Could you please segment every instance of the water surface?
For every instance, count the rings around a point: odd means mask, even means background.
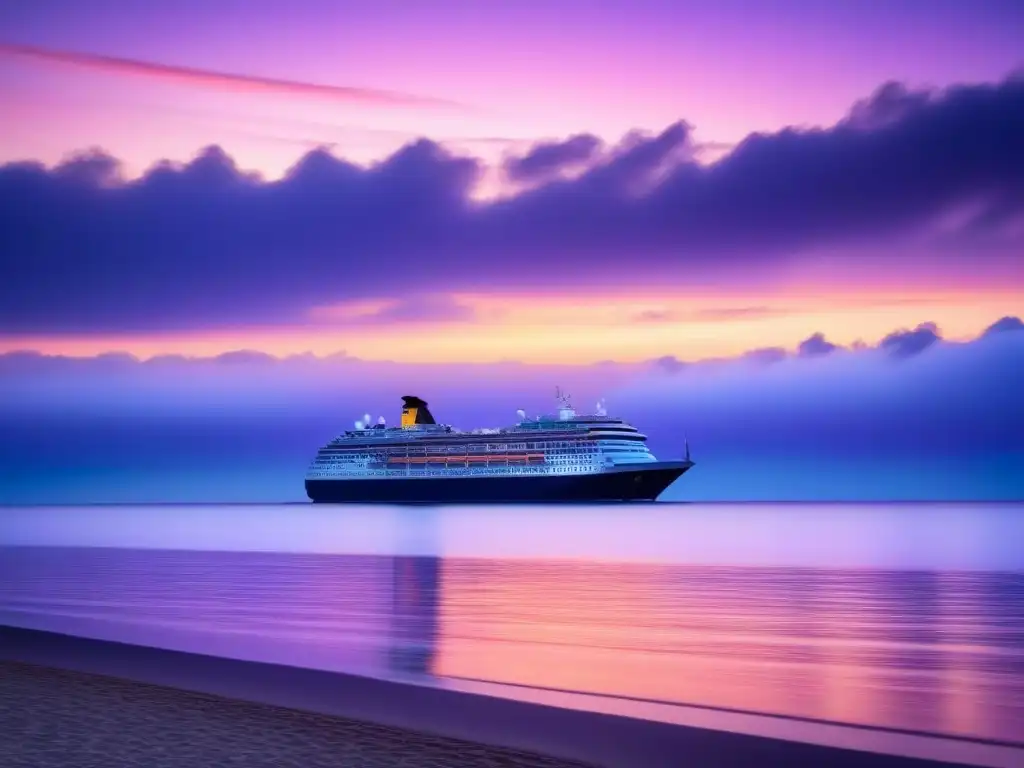
[[[474,680],[1024,743],[1024,526],[1021,505],[899,505],[675,505],[392,509],[300,505],[7,508],[0,527],[0,623],[221,655],[403,679]]]

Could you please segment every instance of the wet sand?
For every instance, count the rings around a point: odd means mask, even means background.
[[[49,768],[99,766],[196,767],[216,765],[273,766],[280,768],[431,766],[582,768],[585,764],[351,720],[81,673],[4,661],[0,665],[0,723],[4,724],[0,763],[7,768],[35,766]]]
[[[787,766],[794,765],[863,766],[891,768],[952,764],[733,732],[693,727],[322,671],[228,659],[0,626],[0,766],[11,768],[212,766],[366,766],[413,766],[431,768],[450,766],[602,766],[606,768],[654,768],[674,766]],[[979,765],[1014,765],[1016,750],[1008,759],[998,752],[993,759],[964,761]]]

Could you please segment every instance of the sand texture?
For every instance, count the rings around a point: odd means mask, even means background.
[[[284,768],[415,766],[421,768],[456,766],[561,768],[583,764],[351,720],[194,693],[119,679],[12,662],[0,662],[0,765],[4,768],[109,768],[143,766],[147,768],[204,768],[208,766],[272,766]]]

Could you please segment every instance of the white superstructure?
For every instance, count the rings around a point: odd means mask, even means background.
[[[406,477],[465,477],[594,474],[613,469],[618,465],[637,465],[658,461],[646,446],[647,437],[622,419],[606,416],[602,401],[594,415],[578,416],[566,397],[559,392],[559,407],[556,415],[527,418],[521,410],[519,422],[508,428],[465,432],[434,422],[424,401],[407,396],[401,426],[388,428],[382,422],[370,427],[368,417],[320,449],[306,476],[306,480]]]

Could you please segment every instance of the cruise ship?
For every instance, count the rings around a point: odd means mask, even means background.
[[[652,501],[693,465],[687,444],[681,460],[658,461],[646,446],[646,437],[623,419],[608,417],[602,401],[593,415],[577,415],[566,395],[558,392],[559,407],[556,414],[530,418],[520,409],[518,423],[507,428],[464,431],[436,422],[425,401],[415,396],[404,396],[400,426],[388,427],[383,416],[373,425],[368,416],[321,448],[304,478],[306,493],[313,502],[461,503],[470,502]]]

